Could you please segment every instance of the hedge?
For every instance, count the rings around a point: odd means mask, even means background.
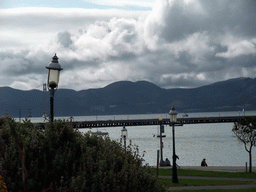
[[[155,177],[148,166],[143,165],[143,159],[138,155],[138,151],[134,150],[132,146],[128,146],[125,150],[120,143],[113,141],[108,137],[103,137],[94,135],[84,134],[77,130],[73,129],[70,122],[63,120],[58,120],[52,123],[47,123],[44,130],[39,128],[36,124],[32,124],[28,118],[22,123],[15,122],[11,117],[6,117],[1,120],[3,120],[3,124],[0,128],[0,172],[7,187],[8,191],[93,191],[97,192],[104,191],[118,192],[135,191],[152,191],[156,192],[161,191],[165,191],[163,187],[159,185]]]

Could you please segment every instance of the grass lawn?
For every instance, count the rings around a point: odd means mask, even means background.
[[[252,184],[256,182],[250,181],[241,181],[223,180],[217,180],[199,179],[179,179],[179,183],[177,184],[172,183],[172,179],[170,178],[158,178],[158,181],[162,184],[167,187],[176,186],[209,186],[226,185],[231,185],[248,184]]]
[[[236,172],[228,172],[210,171],[209,171],[191,170],[178,169],[178,176],[194,176],[211,177],[218,177],[235,178],[251,178],[256,179],[256,173]],[[172,170],[170,169],[159,169],[158,171],[158,175],[161,175],[172,176]],[[156,168],[153,168],[154,173],[156,174]]]
[[[170,192],[186,192],[184,191],[189,192],[199,192],[197,191],[202,192],[210,192],[208,191],[213,192],[241,192],[241,189],[204,189],[200,190],[173,190]],[[243,192],[255,192],[255,188],[250,188],[252,189],[248,188],[250,189],[242,189]]]
[[[210,186],[231,185],[242,185],[255,184],[256,182],[254,181],[244,181],[220,180],[216,179],[212,180],[208,179],[189,179],[179,178],[179,184],[173,184],[172,181],[171,177],[169,178],[158,178],[159,183],[167,187],[180,186]],[[210,177],[231,178],[239,178],[256,179],[256,173],[236,172],[226,172],[210,171],[190,170],[178,169],[178,176],[189,176]],[[158,171],[158,175],[161,176],[172,176],[172,170],[170,169],[159,169]],[[242,190],[240,189],[235,190],[233,189],[220,189],[212,190],[206,189],[208,190],[198,190],[201,192],[207,191],[211,191],[213,192],[217,191],[220,192],[225,191],[230,192],[228,191],[233,191],[237,192]],[[250,189],[250,188],[246,189],[242,189],[243,192],[250,192],[255,191],[255,188]],[[156,167],[151,170],[156,174]],[[191,192],[195,191],[199,191],[197,190],[188,190]],[[180,190],[183,191],[189,191],[187,190]]]

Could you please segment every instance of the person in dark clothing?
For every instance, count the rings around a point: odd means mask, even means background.
[[[206,159],[204,158],[201,163],[201,166],[208,166],[206,162]]]
[[[166,158],[165,162],[165,166],[171,166],[170,162],[168,158]]]

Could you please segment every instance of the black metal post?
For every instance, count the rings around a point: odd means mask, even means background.
[[[50,122],[53,122],[54,116],[53,106],[54,100],[54,89],[52,88],[48,91],[50,91]]]
[[[122,136],[124,137],[124,145],[126,151],[126,135]]]
[[[164,125],[160,125],[160,166],[165,166],[163,159],[163,149],[162,134],[162,126]]]
[[[174,183],[178,183],[177,169],[176,162],[176,156],[177,158],[175,151],[175,131],[174,122],[172,125],[173,142],[173,160],[172,175],[172,182]]]
[[[157,175],[156,175],[158,179],[158,175],[159,163],[159,150],[157,150]]]

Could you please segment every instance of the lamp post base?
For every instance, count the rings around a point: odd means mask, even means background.
[[[172,175],[172,182],[174,183],[178,183],[177,170],[176,163],[174,166],[173,164]]]

